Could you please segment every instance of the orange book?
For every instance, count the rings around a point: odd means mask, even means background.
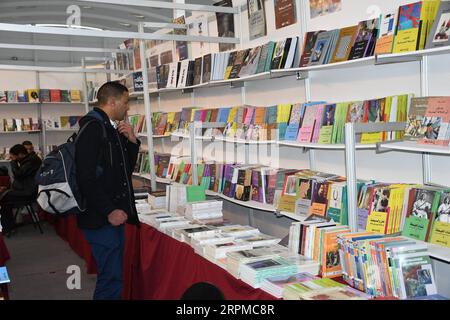
[[[254,113],[254,125],[261,125],[265,123],[265,118],[266,108],[264,107],[256,107]]]
[[[327,277],[332,278],[337,277],[342,275],[342,271],[339,254],[337,239],[337,235],[340,234],[349,232],[351,230],[348,228],[342,228],[339,230],[334,229],[328,230],[324,230],[322,242],[322,253],[320,265],[320,273],[322,277]]]

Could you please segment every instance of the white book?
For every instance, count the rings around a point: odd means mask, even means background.
[[[182,61],[181,60],[180,73],[179,78],[177,86],[178,88],[182,88],[186,86],[187,81],[187,77],[188,73],[189,65],[190,60],[186,59]]]
[[[284,67],[284,69],[288,69],[292,67],[297,50],[298,42],[298,36],[297,38],[296,36],[292,38],[288,54]]]
[[[173,62],[169,64],[169,72],[168,79],[167,83],[166,88],[176,88],[177,82],[177,76],[178,62]]]
[[[17,131],[23,131],[23,127],[22,129],[23,126],[22,119],[14,119],[15,123],[16,132]]]

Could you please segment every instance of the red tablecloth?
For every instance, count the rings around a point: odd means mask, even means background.
[[[6,261],[10,259],[10,256],[7,248],[4,242],[3,236],[1,232],[0,233],[0,266],[4,266],[6,262]],[[4,284],[0,285],[0,296],[2,296],[6,299],[8,299],[8,288],[7,284]]]
[[[0,233],[0,266],[1,266],[5,265],[6,261],[10,259],[10,256],[7,248],[4,242],[3,236],[1,232]]]
[[[187,288],[198,282],[209,282],[218,287],[224,293],[226,300],[272,300],[276,298],[259,289],[255,289],[235,278],[225,270],[196,254],[188,244],[182,243],[170,237],[147,225],[142,224],[140,230],[130,225],[127,229],[127,240],[125,280],[124,296],[128,299],[179,299]],[[132,248],[139,250],[138,254],[132,253]]]
[[[226,271],[196,254],[191,247],[172,238],[147,225],[142,224],[140,228],[130,225],[126,226],[126,240],[124,258],[124,299],[152,299],[177,300],[181,297],[185,290],[195,283],[204,281],[209,282],[220,288],[227,300],[258,300],[271,300],[275,298],[261,290],[252,288],[243,282],[235,278]],[[73,216],[61,219],[52,219],[56,231],[60,237],[67,241],[76,253],[86,260],[88,272],[95,273],[96,267],[90,248],[76,224],[76,220]]]

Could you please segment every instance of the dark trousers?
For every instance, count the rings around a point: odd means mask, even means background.
[[[97,265],[97,277],[96,288],[94,294],[94,300],[121,300],[123,284],[122,276],[123,268],[123,258],[125,235],[125,226],[123,225],[116,227],[109,225],[98,229],[83,229],[83,233],[91,248]]]

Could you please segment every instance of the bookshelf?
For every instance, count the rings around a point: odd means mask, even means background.
[[[393,141],[387,142],[378,143],[376,147],[377,152],[398,151],[415,153],[419,153],[441,155],[450,155],[450,147],[441,146],[428,144],[421,144],[417,142],[413,141]]]

